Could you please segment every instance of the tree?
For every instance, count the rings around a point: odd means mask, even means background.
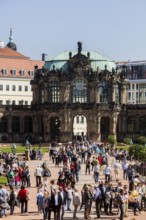
[[[145,145],[146,141],[146,137],[144,136],[140,136],[140,138],[139,136],[137,140],[139,144]]]
[[[111,144],[112,148],[114,145],[115,143],[116,145],[116,140],[114,136],[115,135],[109,135],[108,138],[108,143]]]
[[[132,141],[132,139],[127,137],[125,138],[124,139],[124,143],[128,145],[130,145]]]

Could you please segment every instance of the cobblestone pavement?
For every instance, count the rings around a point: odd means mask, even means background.
[[[34,171],[37,165],[39,165],[44,161],[48,161],[46,162],[48,163],[52,174],[51,179],[57,179],[58,175],[58,172],[59,168],[54,166],[54,164],[50,161],[47,153],[46,153],[43,159],[43,161],[29,161],[26,163],[29,165],[31,172],[31,188],[29,188],[30,195],[30,199],[28,202],[28,215],[21,215],[20,210],[20,209],[16,207],[15,210],[15,212],[13,216],[8,215],[5,219],[12,220],[36,220],[40,219],[41,220],[43,219],[43,215],[42,214],[38,215],[37,211],[36,200],[36,186],[34,174]],[[82,165],[82,171],[81,169],[80,180],[78,184],[77,182],[77,187],[79,190],[79,194],[82,187],[84,183],[90,184],[94,184],[93,176],[92,171],[90,175],[85,175],[85,165]],[[139,220],[145,220],[146,218],[146,212],[143,213],[138,216],[134,217],[133,214],[132,210],[129,210],[128,215],[129,217],[124,219],[130,220],[134,220],[132,219]],[[72,219],[73,213],[72,211],[66,211],[65,214],[64,218],[65,220],[69,220]],[[119,217],[117,215],[113,216],[106,216],[102,215],[101,218],[106,220],[109,219],[119,219]],[[78,211],[78,215],[77,215],[79,219],[84,219],[84,209],[80,210],[82,211]],[[96,217],[95,212],[95,208],[93,203],[93,205],[91,217],[93,219]],[[100,180],[104,180],[104,177],[101,173],[100,178]],[[126,183],[120,178],[121,182]],[[115,183],[114,178],[113,180],[112,179],[114,185]],[[52,214],[52,219],[54,219],[53,216]],[[121,177],[122,175],[122,170],[121,172]]]

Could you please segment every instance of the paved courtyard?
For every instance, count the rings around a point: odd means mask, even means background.
[[[15,212],[13,216],[8,215],[5,219],[12,220],[32,220],[43,219],[43,215],[42,214],[38,215],[37,211],[36,200],[36,186],[34,174],[34,171],[37,165],[39,165],[44,161],[48,161],[46,162],[48,163],[52,174],[51,179],[57,179],[58,175],[59,168],[54,165],[49,159],[47,152],[44,156],[43,161],[29,161],[26,163],[29,165],[31,172],[31,188],[29,188],[30,195],[30,199],[28,203],[28,211],[29,211],[28,215],[21,215],[20,210],[20,209],[16,207]],[[79,184],[78,182],[77,185],[78,190],[79,188],[79,194],[82,187],[84,183],[90,184],[94,184],[93,176],[92,172],[90,175],[85,175],[85,165],[82,165]],[[144,212],[138,216],[134,217],[133,214],[132,210],[131,209],[128,213],[129,218],[124,218],[128,220],[134,219],[137,220],[145,220],[146,218],[146,212]],[[66,211],[65,214],[64,219],[67,220],[72,219],[73,213],[72,211]],[[119,217],[115,215],[116,216],[103,216],[102,214],[101,219],[119,219]],[[83,209],[77,213],[79,214],[77,215],[79,219],[84,219],[84,209]],[[93,219],[96,218],[94,205],[93,205],[91,218]],[[104,177],[101,172],[100,179],[100,180],[104,180]],[[113,184],[115,184],[115,182],[113,179]],[[54,219],[53,217],[53,213],[52,215],[52,219]],[[121,172],[121,177],[122,175],[122,170]],[[121,180],[123,182],[122,177]]]

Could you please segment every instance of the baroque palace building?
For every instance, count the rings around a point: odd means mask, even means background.
[[[75,135],[86,135],[90,139],[99,141],[106,140],[109,134],[113,135],[120,141],[129,135],[134,141],[138,136],[146,134],[146,105],[137,105],[127,104],[127,89],[128,83],[126,76],[125,68],[121,69],[117,72],[115,62],[104,56],[94,51],[88,52],[82,51],[82,43],[78,41],[78,50],[76,51],[62,53],[53,59],[45,62],[44,66],[40,69],[36,67],[34,77],[31,81],[33,97],[31,106],[11,105],[1,106],[0,111],[0,142],[21,142],[27,139],[32,143],[39,141],[40,136],[43,142],[49,142],[53,141],[66,142],[71,141]]]

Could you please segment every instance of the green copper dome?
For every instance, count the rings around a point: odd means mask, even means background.
[[[88,53],[90,53],[91,69],[92,67],[93,71],[97,70],[98,67],[100,71],[105,69],[105,65],[107,66],[107,70],[111,71],[113,67],[115,69],[116,67],[115,62],[109,58],[95,51],[83,51],[80,53],[86,56],[87,56]],[[67,70],[68,66],[69,54],[70,52],[72,53],[72,57],[77,54],[77,51],[69,51],[65,51],[54,58],[49,60],[45,62],[44,67],[48,69],[48,70],[52,70],[54,67],[55,65],[55,69],[61,69],[61,68],[65,71]]]

